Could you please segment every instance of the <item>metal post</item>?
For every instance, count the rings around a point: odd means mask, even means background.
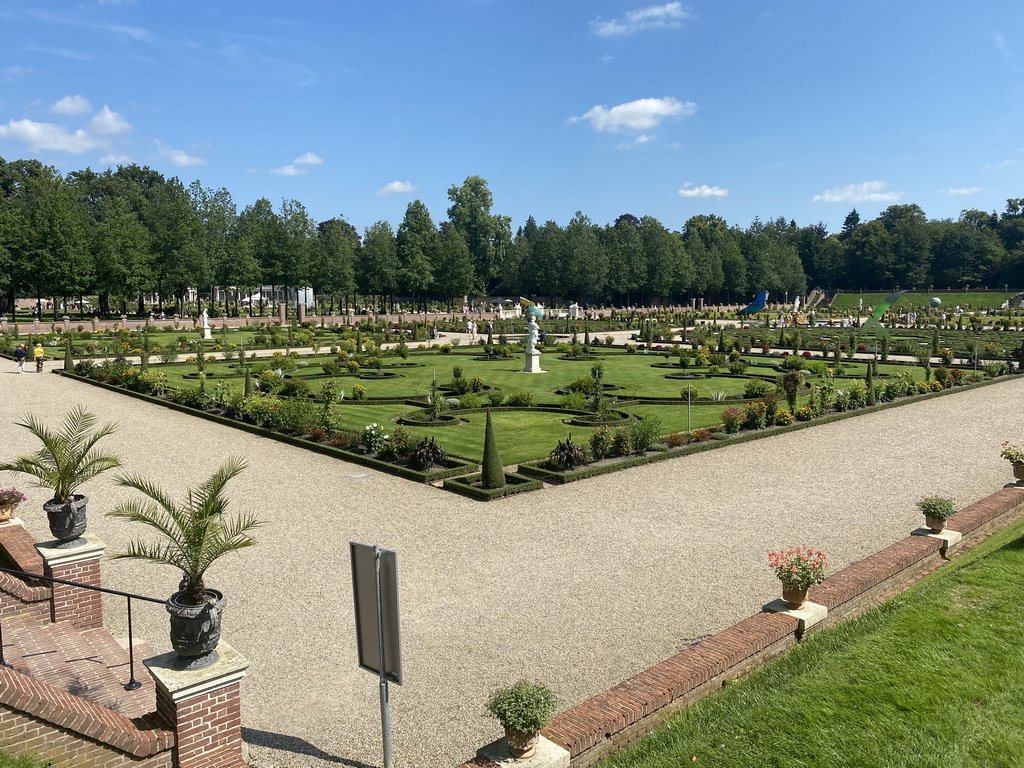
[[[690,384],[687,384],[687,432],[691,431],[691,409],[690,411],[691,405],[692,390]]]
[[[129,682],[123,685],[124,690],[129,691],[133,691],[141,688],[141,683],[134,678],[134,649],[133,634],[132,611],[132,598],[127,596],[128,643],[130,672],[130,678]]]
[[[388,682],[386,676],[385,646],[383,632],[383,613],[380,570],[381,550],[379,546],[375,545],[374,550],[378,637],[379,647],[379,679],[384,768],[393,768],[394,764],[392,753],[390,711],[388,696]]]
[[[0,666],[4,667],[11,668],[12,665],[8,664],[5,660],[3,652],[3,643],[2,626],[2,622],[0,622]]]

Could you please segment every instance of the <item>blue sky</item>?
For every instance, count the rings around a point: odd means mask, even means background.
[[[715,213],[738,225],[782,215],[803,225],[823,221],[836,231],[853,206],[867,219],[893,203],[918,203],[931,218],[956,217],[964,207],[1002,211],[1007,197],[1024,197],[1024,5],[1017,2],[895,0],[659,3],[564,0],[434,0],[364,3],[297,0],[78,0],[74,2],[0,0],[0,157],[34,157],[65,171],[135,161],[182,180],[230,190],[239,209],[259,198],[299,200],[318,221],[341,214],[361,230],[381,218],[397,226],[409,201],[420,198],[437,222],[445,218],[448,188],[472,174],[488,179],[496,212],[511,216],[516,228],[530,215],[565,225],[577,209],[603,225],[622,213],[654,216],[675,230],[694,214]]]

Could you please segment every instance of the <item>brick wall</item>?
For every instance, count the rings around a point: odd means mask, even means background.
[[[55,766],[89,766],[93,768],[119,768],[123,766],[140,766],[144,768],[171,768],[171,748],[175,736],[155,717],[130,719],[93,702],[81,698],[10,669],[0,667],[0,749],[39,760],[52,760]]]
[[[741,677],[798,643],[800,622],[790,615],[760,612],[554,717],[542,735],[569,751],[571,768],[587,768],[658,726],[672,714],[719,689],[727,680]],[[808,599],[828,607],[827,619],[811,627],[812,632],[861,614],[888,597],[904,589],[945,562],[944,543],[934,538],[912,535],[836,573],[809,591]],[[963,534],[963,544],[973,544],[1024,516],[1024,489],[1007,487],[961,510],[946,522],[949,529]],[[491,768],[494,764],[480,756],[463,764],[458,768]]]
[[[54,583],[51,605],[51,622],[68,621],[81,630],[92,629],[102,626],[102,593],[62,584]],[[87,560],[67,565],[48,567],[45,575],[92,586],[101,586],[99,554],[95,559]]]
[[[23,580],[13,575],[0,572],[0,620],[7,621],[16,620],[40,624],[49,621],[51,590],[48,583],[38,580]],[[0,525],[0,566],[38,574],[43,574],[43,562],[35,546],[35,539],[19,524]]]
[[[157,699],[157,711],[162,718],[174,725],[177,736],[175,751],[175,765],[184,768],[244,768],[245,764],[240,757],[243,751],[241,728],[240,684],[238,682],[175,703],[170,697],[159,692]]]

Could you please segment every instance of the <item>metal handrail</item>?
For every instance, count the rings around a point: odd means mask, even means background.
[[[127,599],[128,637],[128,642],[130,677],[129,682],[123,685],[124,690],[131,691],[139,689],[142,684],[135,679],[134,670],[134,652],[132,610],[132,599],[165,605],[165,600],[158,599],[136,594],[62,579],[8,568],[0,567],[0,572],[6,573],[17,576],[46,581],[123,597]],[[0,622],[0,666],[11,667],[5,660],[3,650],[2,621]]]

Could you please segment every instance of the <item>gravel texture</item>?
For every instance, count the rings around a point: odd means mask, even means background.
[[[998,456],[1001,441],[1024,438],[1020,405],[1024,379],[489,503],[480,503],[52,375],[14,375],[14,363],[0,360],[0,457],[35,450],[34,438],[11,423],[28,412],[56,419],[77,402],[121,428],[104,446],[121,454],[126,468],[151,477],[175,493],[207,476],[230,454],[246,457],[250,468],[230,489],[235,507],[255,509],[265,522],[258,547],[224,558],[210,573],[209,583],[229,595],[224,637],[253,663],[243,687],[244,734],[258,768],[381,764],[377,679],[357,666],[347,542],[376,543],[399,552],[405,685],[390,689],[397,766],[454,766],[500,735],[500,727],[483,712],[491,690],[524,677],[550,684],[567,708],[755,612],[780,592],[764,558],[769,549],[800,542],[826,549],[838,569],[900,539],[923,521],[914,503],[924,495],[949,495],[959,506],[980,499],[1012,480],[1008,464]],[[176,588],[178,573],[130,560],[104,563],[105,585],[163,598]],[[108,475],[88,483],[90,530],[118,552],[136,532],[102,514],[127,494]],[[20,477],[4,475],[0,485],[16,485],[30,495],[20,514],[37,539],[49,538],[41,503],[49,496]],[[166,615],[158,606],[136,608],[137,632],[158,651],[168,650]],[[117,637],[126,634],[123,602],[106,603],[106,625]]]

